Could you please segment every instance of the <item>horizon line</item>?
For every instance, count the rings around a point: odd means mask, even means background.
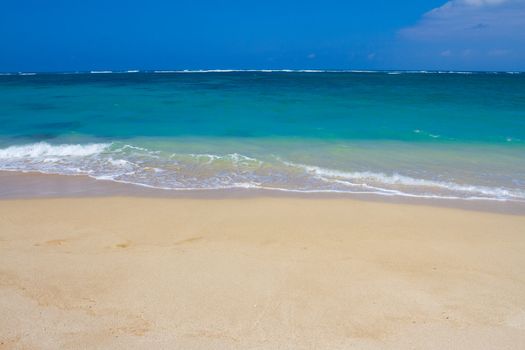
[[[525,73],[525,71],[515,70],[517,71],[507,70],[460,70],[430,69],[426,70],[392,69],[299,69],[176,69],[172,70],[166,69],[146,69],[108,70],[102,69],[100,70],[87,70],[65,71],[0,71],[0,75],[28,76],[32,75],[77,74],[133,74],[140,73],[163,74],[200,73],[240,73],[244,72],[273,73],[400,73],[406,73],[415,74],[419,73],[442,74],[481,74],[485,73],[494,74],[520,74]]]

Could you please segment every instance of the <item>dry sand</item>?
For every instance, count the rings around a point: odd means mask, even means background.
[[[434,207],[335,199],[261,198],[229,199],[69,198],[69,199],[0,200],[0,349],[477,349],[525,349],[525,216],[488,213]]]

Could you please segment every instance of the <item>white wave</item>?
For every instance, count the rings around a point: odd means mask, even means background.
[[[209,70],[185,70],[175,71],[178,73],[226,73],[237,72],[241,72],[242,70],[223,69],[211,69]]]
[[[429,133],[430,132],[426,132],[419,129],[414,129],[413,131],[414,133],[423,135],[428,136],[432,138],[440,138],[441,136],[441,135]]]
[[[286,162],[292,166],[301,167],[313,174],[326,181],[354,180],[365,181],[364,184],[367,185],[366,181],[382,185],[397,185],[415,187],[440,188],[445,190],[473,194],[490,196],[498,198],[511,198],[525,200],[525,191],[507,189],[482,186],[467,185],[463,185],[451,182],[438,181],[414,178],[398,174],[387,175],[383,173],[367,172],[346,172],[307,165]],[[356,185],[354,182],[349,185]],[[383,187],[381,190],[385,190]]]
[[[296,72],[309,73],[322,73],[329,72],[325,70],[311,69],[305,69],[303,70],[299,70]]]
[[[258,159],[247,156],[237,153],[232,153],[223,155],[209,154],[196,154],[192,153],[186,154],[174,153],[170,155],[171,159],[179,160],[184,159],[188,157],[195,160],[200,163],[210,165],[216,162],[228,162],[231,166],[235,167],[252,166],[261,166],[264,162]]]
[[[152,72],[157,73],[238,73],[248,72],[259,73],[357,73],[355,72],[363,73],[365,72],[370,73],[374,73],[379,71],[356,71],[334,70],[305,69],[241,69],[210,69],[206,70],[203,69],[199,70],[157,70]]]
[[[396,74],[464,74],[468,75],[473,74],[483,74],[490,73],[492,72],[485,72],[463,71],[438,71],[416,70],[412,70],[410,71],[380,71],[378,72],[383,72],[389,74],[389,75]],[[497,73],[498,72],[494,72],[492,73]]]
[[[108,161],[111,165],[118,166],[127,166],[129,165],[134,166],[135,164],[127,160],[122,159],[118,159],[116,160],[112,158],[109,158]]]
[[[382,172],[364,171],[351,172],[291,162],[276,157],[265,161],[238,153],[220,154],[194,153],[171,153],[152,150],[142,147],[118,143],[69,144],[53,145],[45,142],[13,146],[0,149],[0,170],[69,175],[84,175],[101,180],[108,180],[154,188],[175,190],[245,188],[311,193],[361,193],[428,198],[502,200],[525,201],[525,192],[522,187],[512,188],[491,187],[412,177],[396,173],[388,174]]]
[[[223,73],[238,72],[242,72],[243,70],[220,69],[214,69],[216,70],[156,70],[152,72],[157,73]]]
[[[352,73],[376,73],[392,75],[407,74],[464,74],[468,75],[473,74],[522,74],[525,72],[515,71],[502,72],[494,71],[430,71],[424,70],[402,71],[374,70],[333,70],[311,69],[198,69],[194,70],[186,69],[184,70],[163,70],[145,71],[145,73],[228,73],[240,72],[271,73]],[[82,72],[77,71],[73,72],[68,72],[46,73],[47,74],[94,74],[127,73],[139,73],[141,70],[114,71],[108,70],[103,70],[99,71],[93,70],[94,71]],[[17,75],[35,75],[38,73],[28,72],[18,72]],[[0,75],[13,75],[13,73],[0,73]]]
[[[342,72],[359,73],[380,73],[383,71],[369,70],[348,70],[346,71],[340,71]]]
[[[111,144],[88,144],[84,145],[76,144],[71,144],[53,145],[43,142],[33,144],[17,146],[11,146],[4,149],[0,149],[0,159],[21,158],[34,158],[54,156],[62,157],[67,156],[79,157],[98,154],[104,151]]]
[[[462,200],[471,201],[475,200],[484,201],[498,201],[502,202],[509,201],[524,202],[525,198],[513,199],[498,197],[494,197],[472,196],[466,197],[450,195],[426,194],[418,194],[392,190],[390,191],[382,189],[372,190],[365,190],[361,191],[357,190],[347,191],[349,190],[327,189],[299,189],[276,187],[265,186],[259,183],[248,182],[234,183],[227,185],[218,185],[202,187],[174,187],[148,184],[134,181],[123,180],[111,175],[103,176],[97,176],[87,175],[97,180],[103,180],[153,189],[157,190],[178,191],[205,191],[243,189],[251,189],[294,193],[311,194],[328,193],[345,194],[375,195],[393,197],[398,196],[403,197],[429,199],[452,200]]]
[[[114,150],[114,152],[121,152],[127,149],[129,149],[141,151],[146,152],[150,152],[149,150],[145,148],[126,144],[127,145],[125,145]]]

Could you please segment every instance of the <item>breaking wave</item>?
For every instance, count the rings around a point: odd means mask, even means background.
[[[291,162],[275,156],[264,160],[236,153],[224,154],[210,154],[176,153],[154,150],[118,142],[111,143],[69,144],[54,145],[43,142],[31,144],[12,146],[0,150],[0,171],[38,172],[48,174],[83,175],[102,180],[106,180],[160,189],[181,190],[248,188],[313,193],[318,192],[365,193],[385,195],[433,198],[525,201],[525,191],[519,188],[494,187],[411,177],[403,174],[368,171],[358,171],[350,172]]]

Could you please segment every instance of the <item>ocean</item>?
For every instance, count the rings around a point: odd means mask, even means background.
[[[140,72],[119,73],[39,74],[0,74],[0,171],[31,172],[89,177],[100,180],[175,191],[227,189],[236,188],[315,193],[359,193],[389,196],[475,200],[525,201],[525,74],[478,72],[368,72],[346,71],[206,71]]]

